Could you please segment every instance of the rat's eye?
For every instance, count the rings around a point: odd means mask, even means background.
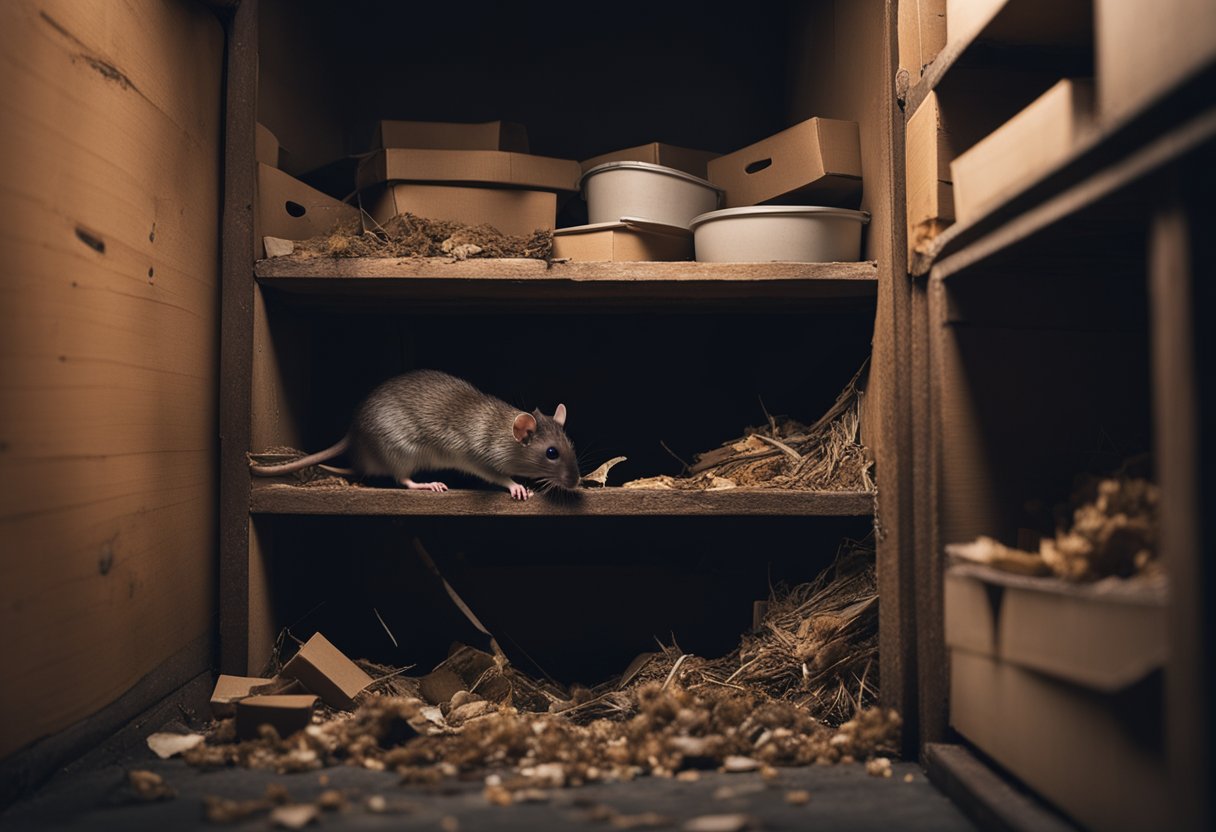
[[[551,460],[555,460],[559,458],[559,450],[555,447],[551,446],[546,449],[546,454],[547,458]]]

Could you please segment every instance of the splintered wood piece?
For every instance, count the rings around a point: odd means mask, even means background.
[[[607,461],[588,474],[580,477],[580,483],[592,482],[597,484],[603,488],[606,484],[607,476],[612,467],[628,459],[624,456],[617,456]]]

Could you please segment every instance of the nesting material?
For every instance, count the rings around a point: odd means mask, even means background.
[[[1088,480],[1074,500],[1078,504],[1072,514],[1070,527],[1042,540],[1038,552],[1028,552],[1008,547],[983,535],[972,543],[947,545],[946,553],[957,559],[988,565],[1003,571],[1026,575],[1052,575],[1068,581],[1094,581],[1113,576],[1124,578],[1158,572],[1157,549],[1158,524],[1157,520],[1158,488],[1147,480],[1127,476]]]
[[[534,800],[545,790],[647,775],[672,776],[709,769],[773,771],[771,767],[860,761],[896,751],[900,725],[898,714],[872,707],[877,695],[877,603],[872,550],[864,543],[849,543],[829,570],[812,583],[775,592],[759,630],[746,636],[737,651],[713,661],[686,654],[675,644],[637,658],[622,676],[593,688],[568,689],[521,673],[502,656],[462,645],[427,677],[446,681],[426,688],[435,705],[420,698],[421,682],[376,665],[362,665],[376,680],[359,697],[354,713],[322,710],[317,719],[292,733],[265,730],[242,742],[231,719],[216,723],[204,744],[183,752],[188,763],[200,766],[241,766],[294,773],[339,764],[399,772],[405,782],[432,783],[488,770],[505,772],[487,784],[487,799],[505,805]]]
[[[742,437],[725,443],[719,448],[698,455],[685,476],[657,476],[625,482],[624,488],[694,490],[715,490],[742,487],[801,489],[821,491],[873,491],[875,486],[870,474],[872,461],[864,446],[859,443],[860,410],[863,393],[859,384],[864,367],[846,386],[831,409],[812,426],[790,419],[769,417],[767,425],[746,428]]]
[[[349,223],[336,226],[331,233],[295,243],[296,254],[341,257],[443,257],[453,259],[486,258],[527,258],[551,261],[553,248],[552,231],[539,230],[530,235],[520,237],[507,235],[488,225],[470,226],[456,221],[434,220],[407,213],[366,230],[358,224]]]

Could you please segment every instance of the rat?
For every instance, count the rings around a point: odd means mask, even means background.
[[[410,490],[448,491],[443,482],[415,482],[416,472],[449,469],[465,472],[507,489],[515,500],[526,500],[533,493],[513,477],[528,478],[547,488],[574,489],[580,478],[573,446],[564,431],[568,409],[560,403],[551,417],[538,410],[528,413],[481,391],[466,381],[436,370],[415,370],[383,382],[359,405],[346,436],[330,448],[287,463],[250,466],[254,476],[275,476],[294,472],[349,452],[354,473],[363,476],[388,475]]]

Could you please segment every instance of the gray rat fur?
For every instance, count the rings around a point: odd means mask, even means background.
[[[328,449],[288,463],[250,466],[253,475],[274,476],[290,473],[349,452],[355,473],[365,476],[387,475],[409,488],[446,492],[444,482],[417,483],[412,478],[419,471],[457,470],[506,488],[515,499],[527,499],[531,492],[512,478],[527,478],[547,487],[576,488],[579,476],[574,449],[564,430],[566,407],[560,404],[552,417],[535,410],[531,415],[479,390],[462,379],[435,370],[416,370],[383,382],[359,405],[346,436]]]

